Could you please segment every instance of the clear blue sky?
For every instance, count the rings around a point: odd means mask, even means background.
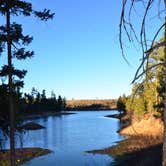
[[[28,70],[25,80],[24,92],[30,92],[32,87],[35,87],[39,90],[46,89],[47,95],[49,96],[52,89],[58,95],[60,94],[68,99],[72,99],[109,98],[117,98],[124,93],[129,94],[131,90],[131,86],[130,84],[134,76],[141,55],[140,51],[129,47],[127,40],[125,44],[127,49],[126,54],[131,66],[128,66],[122,57],[119,45],[118,38],[119,22],[121,6],[121,1],[99,0],[42,0],[44,1],[33,0],[34,7],[39,9],[44,8],[48,8],[55,12],[55,16],[54,20],[47,22],[40,22],[39,20],[31,18],[18,18],[17,21],[24,24],[25,32],[34,36],[34,39],[29,48],[35,50],[35,55],[32,59],[15,63],[18,67],[23,68]]]

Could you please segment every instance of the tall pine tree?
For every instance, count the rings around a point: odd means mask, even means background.
[[[0,26],[0,53],[3,53],[6,49],[7,55],[8,64],[2,67],[1,73],[1,76],[7,76],[8,78],[9,107],[10,113],[10,138],[11,162],[11,166],[15,166],[15,155],[14,138],[15,132],[14,121],[14,94],[16,90],[16,87],[22,87],[23,85],[23,81],[21,79],[23,79],[25,75],[26,71],[24,70],[19,70],[14,68],[14,65],[12,59],[15,58],[19,60],[24,60],[24,59],[32,57],[35,53],[32,51],[26,50],[26,46],[32,42],[33,38],[31,36],[23,34],[23,30],[22,25],[15,22],[11,22],[11,17],[17,17],[21,15],[25,16],[29,16],[33,15],[38,18],[42,21],[46,21],[53,18],[54,14],[50,12],[50,10],[45,9],[41,11],[34,10],[32,4],[26,1],[22,0],[1,0],[0,3],[0,12],[1,16],[5,18],[7,24]],[[20,79],[19,80],[14,79],[15,77],[19,78]]]

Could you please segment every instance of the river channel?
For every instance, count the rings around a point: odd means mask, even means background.
[[[21,147],[38,147],[45,148],[49,149],[53,151],[51,154],[35,158],[30,161],[26,162],[23,166],[110,166],[113,159],[112,157],[105,155],[95,155],[86,153],[86,151],[105,148],[116,144],[116,142],[124,138],[116,132],[119,127],[119,120],[117,119],[104,117],[107,115],[118,113],[115,111],[79,111],[75,114],[58,116],[49,116],[44,118],[36,119],[32,119],[28,121],[33,121],[42,125],[46,127],[45,129],[30,131],[22,135],[21,142],[22,142]],[[20,145],[20,141],[18,141],[17,147],[21,146]]]

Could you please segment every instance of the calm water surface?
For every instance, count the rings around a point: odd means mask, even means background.
[[[59,117],[55,116],[51,116],[43,118],[32,120],[46,127],[46,129],[39,130],[35,131],[30,131],[23,135],[22,142],[23,147],[38,147],[50,149],[55,152],[48,155],[36,158],[24,164],[23,166],[84,166],[108,166],[114,159],[106,155],[95,155],[86,153],[86,151],[104,148],[116,144],[116,142],[122,139],[122,136],[115,132],[118,130],[119,124],[118,119],[107,118],[103,116],[116,113],[116,111],[100,111],[88,112],[77,112],[77,114],[68,115],[64,115]]]

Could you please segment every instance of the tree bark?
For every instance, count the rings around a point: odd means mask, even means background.
[[[12,56],[11,45],[10,28],[10,0],[8,0],[6,5],[7,5],[6,19],[7,35],[7,49],[8,65],[8,78],[9,94],[9,104],[10,120],[10,154],[11,166],[15,166],[15,135],[14,118],[14,111],[13,94],[13,89],[12,72]]]

